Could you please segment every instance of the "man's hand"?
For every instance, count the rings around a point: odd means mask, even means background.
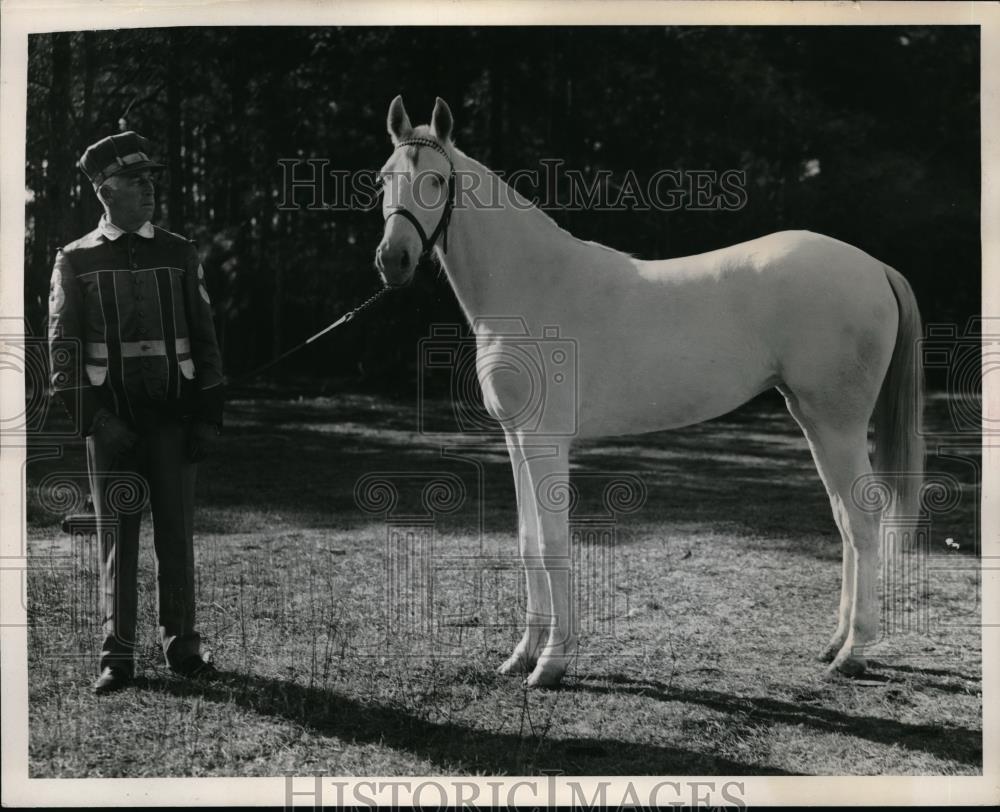
[[[187,446],[187,457],[190,462],[195,463],[202,461],[208,454],[219,434],[219,430],[216,425],[198,420],[192,422],[188,429]]]
[[[95,417],[93,434],[98,444],[109,453],[113,458],[132,450],[139,436],[131,429],[127,423],[113,413],[105,409],[101,409]]]

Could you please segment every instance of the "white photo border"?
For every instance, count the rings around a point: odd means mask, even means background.
[[[982,314],[1000,315],[1000,5],[983,3],[661,2],[614,2],[429,0],[319,3],[240,0],[221,2],[89,2],[72,0],[53,3],[5,0],[0,37],[0,317],[9,324],[23,324],[24,182],[28,35],[39,32],[182,26],[393,25],[878,25],[882,24],[979,25],[981,33],[982,209]],[[26,620],[22,599],[26,518],[22,499],[24,447],[0,448],[3,505],[0,514],[0,669],[2,676],[2,802],[6,806],[284,805],[288,799],[286,778],[28,779],[28,713]],[[983,722],[983,776],[846,777],[673,776],[679,782],[739,782],[747,805],[865,805],[1000,804],[1000,597],[1000,521],[998,517],[1000,447],[984,444],[982,496]],[[519,783],[512,800],[522,804],[571,803],[567,775],[530,778],[476,779],[471,777],[439,779],[452,802],[470,797],[462,785],[481,784],[481,801],[491,797],[487,784],[502,781],[506,790]],[[363,795],[385,805],[392,800],[390,783],[408,780],[398,776],[390,778],[323,779],[322,798],[328,803],[350,796],[354,786],[367,782]],[[0,411],[16,415],[23,407],[23,378],[15,371],[0,368]],[[983,376],[983,419],[1000,417],[1000,385],[995,376]],[[619,790],[630,782],[640,799],[669,777],[604,777]],[[313,806],[318,800],[312,776],[295,779],[292,804]],[[622,798],[609,789],[609,804]],[[717,806],[726,801],[717,794],[710,799]],[[420,777],[408,777],[414,788]]]

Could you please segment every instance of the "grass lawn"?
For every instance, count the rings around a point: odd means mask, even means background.
[[[177,681],[163,667],[155,639],[155,574],[149,516],[144,523],[141,559],[138,683],[113,697],[93,696],[98,644],[94,542],[69,539],[38,493],[38,482],[53,471],[86,477],[82,448],[75,444],[53,459],[36,443],[27,472],[29,578],[30,776],[34,777],[246,776],[321,771],[330,775],[535,774],[556,769],[570,775],[982,774],[982,719],[978,534],[978,436],[929,456],[929,469],[949,483],[955,496],[931,517],[925,552],[900,555],[885,574],[883,636],[868,656],[873,666],[862,680],[827,679],[815,658],[833,631],[839,595],[841,543],[804,440],[778,399],[763,396],[731,415],[689,429],[587,443],[575,453],[574,563],[581,628],[581,656],[560,689],[526,692],[520,680],[494,674],[521,634],[524,580],[518,568],[513,483],[501,438],[417,433],[415,404],[366,395],[289,398],[259,392],[231,404],[226,435],[199,472],[197,530],[199,628],[224,678],[204,686]],[[641,492],[628,511],[608,510],[607,492],[629,485]],[[934,399],[929,424],[945,427],[948,403]],[[449,405],[431,404],[431,425],[446,427]]]

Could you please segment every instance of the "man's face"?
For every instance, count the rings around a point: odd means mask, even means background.
[[[119,175],[108,184],[110,188],[105,199],[112,222],[126,230],[138,228],[152,217],[155,208],[154,183],[154,174],[148,170]]]

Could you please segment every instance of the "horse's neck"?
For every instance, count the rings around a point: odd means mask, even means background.
[[[459,196],[449,230],[447,254],[440,254],[447,274],[467,317],[474,324],[485,325],[484,317],[520,317],[532,328],[545,321],[548,310],[581,283],[579,275],[574,279],[574,267],[579,268],[582,254],[605,249],[588,246],[561,229],[546,215],[532,206],[485,166],[456,151],[455,169],[459,176],[474,177],[478,185],[476,189]]]

